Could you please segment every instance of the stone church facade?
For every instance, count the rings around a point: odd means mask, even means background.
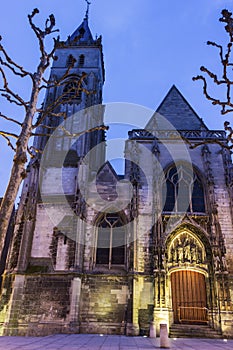
[[[49,87],[43,106],[51,104],[61,95],[61,102],[54,110],[67,113],[68,118],[60,129],[61,119],[49,116],[43,121],[47,126],[58,127],[57,136],[46,146],[49,137],[39,136],[33,141],[36,148],[46,150],[45,156],[32,159],[28,167],[15,222],[15,227],[3,280],[0,309],[1,335],[45,335],[55,333],[103,333],[108,334],[147,335],[151,324],[155,325],[157,332],[161,323],[167,323],[171,334],[174,327],[188,324],[189,328],[199,326],[215,335],[233,337],[233,261],[232,162],[224,131],[209,130],[175,86],[171,88],[161,104],[143,129],[132,129],[125,143],[125,175],[118,175],[110,163],[105,160],[105,132],[103,128],[105,107],[102,103],[102,91],[105,77],[101,37],[93,39],[86,17],[78,28],[56,51],[57,58],[51,70],[51,79],[61,79],[74,57],[76,63],[59,87]],[[82,89],[77,96],[78,82],[83,73]],[[69,130],[70,138],[62,136],[62,129]]]

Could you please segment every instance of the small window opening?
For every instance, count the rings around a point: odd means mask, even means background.
[[[79,66],[83,66],[85,61],[85,57],[82,53],[79,57]]]
[[[75,57],[74,59],[73,55],[69,55],[67,61],[67,67],[73,66],[75,61]]]

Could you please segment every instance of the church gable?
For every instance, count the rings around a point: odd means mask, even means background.
[[[176,87],[177,86],[173,85],[162,102],[158,108],[156,112],[148,123],[146,127],[148,129],[153,129],[153,125],[157,125],[155,124],[154,119],[158,113],[164,117],[168,122],[172,124],[175,129],[180,130],[199,130],[201,129],[208,130],[208,129],[201,119],[192,108]],[[164,128],[162,127],[159,126],[159,128]],[[167,129],[167,126],[164,127]]]

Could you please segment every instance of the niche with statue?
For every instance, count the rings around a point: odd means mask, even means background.
[[[205,248],[201,241],[193,235],[186,231],[182,232],[175,236],[170,245],[168,252],[168,263],[170,266],[174,266],[186,264],[195,265],[205,264],[206,260]]]

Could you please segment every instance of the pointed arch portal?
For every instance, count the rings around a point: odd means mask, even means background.
[[[205,275],[201,273],[195,271],[185,270],[171,272],[172,303],[174,315],[174,323],[191,323],[189,324],[197,323],[201,324],[203,323],[207,323],[208,319],[207,301],[206,292],[206,284]]]

